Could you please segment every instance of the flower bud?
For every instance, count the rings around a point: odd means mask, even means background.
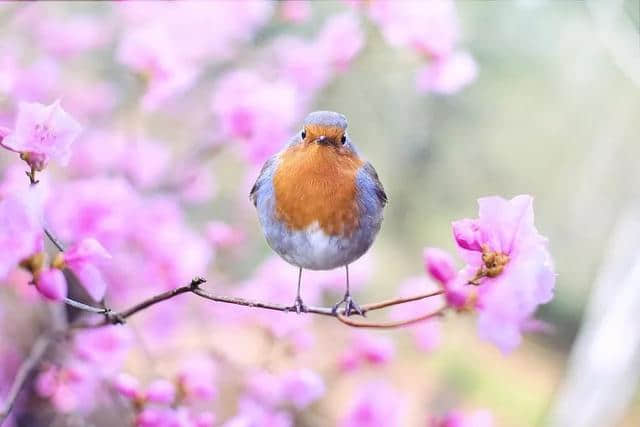
[[[114,386],[117,391],[122,395],[126,397],[131,399],[135,399],[139,397],[141,393],[140,390],[140,385],[138,379],[130,375],[125,373],[120,373],[117,377],[114,382]]]
[[[437,281],[444,284],[447,283],[456,277],[456,271],[452,257],[446,252],[438,248],[426,248],[423,253],[423,257],[425,268],[428,274]]]
[[[473,251],[481,251],[481,236],[477,221],[469,219],[464,219],[452,222],[453,235],[459,247]]]
[[[163,379],[158,379],[160,380],[153,381],[148,387],[146,391],[146,397],[148,401],[159,404],[165,404],[167,405],[172,403],[175,397],[175,388],[174,384],[167,380]]]
[[[36,286],[39,292],[48,299],[58,301],[67,297],[67,284],[63,272],[57,269],[49,269],[40,273],[36,282]]]

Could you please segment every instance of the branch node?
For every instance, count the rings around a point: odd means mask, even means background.
[[[206,279],[205,279],[202,277],[196,276],[198,277],[193,278],[190,284],[190,290],[192,291],[197,290],[199,289],[201,284],[206,283]]]
[[[109,324],[113,324],[114,325],[119,324],[121,325],[126,323],[126,319],[123,315],[108,308],[106,308],[104,314]]]

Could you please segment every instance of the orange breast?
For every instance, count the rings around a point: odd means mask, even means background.
[[[304,229],[316,222],[327,235],[350,235],[359,224],[359,210],[356,198],[356,173],[363,163],[358,157],[345,149],[326,146],[313,143],[303,143],[289,149],[281,155],[278,168],[274,175],[274,185],[277,217],[292,229],[297,230]]]

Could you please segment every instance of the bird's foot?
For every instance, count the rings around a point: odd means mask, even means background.
[[[365,317],[365,313],[357,303],[351,298],[350,294],[346,293],[342,300],[335,304],[332,308],[332,312],[334,315],[339,313],[338,309],[344,304],[344,309],[341,314],[343,314],[348,317],[353,314],[357,314],[361,316]]]
[[[295,300],[294,305],[290,307],[288,307],[288,311],[294,311],[298,314],[302,313],[307,311],[307,308],[300,297],[297,297]]]

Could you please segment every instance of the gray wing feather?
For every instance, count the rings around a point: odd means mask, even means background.
[[[372,185],[372,190],[380,204],[383,208],[387,203],[388,199],[383,186],[374,167],[367,161],[362,168],[362,172],[365,174]]]
[[[271,177],[272,173],[272,168],[276,160],[276,156],[272,156],[266,161],[261,170],[253,186],[250,191],[249,196],[252,203],[257,207],[257,198],[261,188]]]

